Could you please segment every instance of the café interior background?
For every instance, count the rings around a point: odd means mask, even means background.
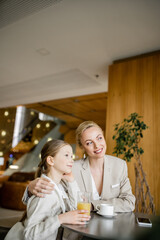
[[[0,95],[0,120],[1,132],[0,141],[1,173],[5,175],[6,165],[18,165],[17,159],[23,159],[19,164],[19,168],[11,171],[19,171],[25,162],[27,171],[29,165],[34,167],[24,155],[34,151],[34,160],[38,158],[41,144],[53,135],[64,139],[73,145],[76,160],[83,154],[75,145],[75,130],[79,123],[85,120],[92,120],[97,122],[104,130],[108,146],[107,154],[112,154],[114,143],[112,139],[114,124],[121,121],[131,113],[136,111],[142,116],[150,128],[143,138],[144,155],[142,159],[147,177],[155,203],[157,211],[160,207],[160,199],[159,195],[160,187],[160,162],[159,158],[160,152],[158,145],[160,141],[160,134],[159,130],[160,116],[159,108],[160,100],[160,59],[159,55],[160,43],[160,19],[159,15],[160,1],[154,0],[129,1],[125,0],[114,1],[106,0],[85,0],[25,1],[5,1],[0,3]],[[12,145],[17,109],[21,109],[23,123],[19,127],[20,134],[16,147]],[[134,192],[134,172],[132,163],[128,163],[128,167],[132,185]],[[11,174],[10,168],[7,173]]]

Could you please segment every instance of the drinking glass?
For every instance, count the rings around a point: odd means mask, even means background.
[[[89,192],[85,192],[79,191],[77,194],[77,209],[80,210],[88,210],[88,212],[86,213],[82,213],[85,214],[90,215],[91,205],[91,193]]]

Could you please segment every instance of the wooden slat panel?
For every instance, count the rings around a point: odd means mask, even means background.
[[[160,118],[160,53],[152,55],[117,63],[110,66],[109,73],[109,89],[108,93],[107,116],[107,127],[106,136],[108,147],[108,153],[112,155],[114,144],[112,137],[114,133],[113,129],[114,124],[120,122],[132,112],[136,112],[143,116],[143,119],[146,124],[149,125],[149,129],[145,131],[144,136],[142,140],[142,145],[144,152],[142,159],[144,169],[147,175],[147,180],[150,186],[151,192],[154,197],[155,202],[157,211],[160,209],[160,160],[160,150],[159,146],[160,142],[160,127],[159,129]],[[129,169],[129,174],[133,188],[135,179],[134,174],[133,162],[128,164]]]
[[[105,92],[106,93],[101,93],[82,96],[56,100],[26,105],[26,107],[39,111],[66,121],[68,126],[71,128],[76,128],[82,121],[87,120],[92,120],[98,123],[104,130],[105,126],[105,122],[107,101],[107,93]]]

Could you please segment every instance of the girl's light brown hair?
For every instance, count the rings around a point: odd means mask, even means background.
[[[82,149],[81,137],[83,132],[87,129],[92,127],[96,127],[100,129],[102,132],[103,134],[103,131],[100,126],[96,123],[92,121],[85,121],[81,123],[76,130],[76,141],[80,148],[81,147]]]
[[[62,140],[53,139],[53,140],[47,142],[43,147],[41,151],[41,160],[38,166],[38,168],[35,175],[36,178],[41,176],[43,174],[41,173],[46,173],[48,172],[48,168],[46,160],[48,156],[52,156],[53,157],[57,154],[60,149],[61,148],[66,145],[70,145],[69,144]]]

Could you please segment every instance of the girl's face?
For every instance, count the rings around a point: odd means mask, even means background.
[[[94,159],[103,158],[106,152],[106,143],[104,138],[103,133],[101,129],[97,127],[91,127],[87,129],[82,133],[81,139],[81,143],[83,148],[90,158],[96,158]]]
[[[54,161],[54,168],[63,174],[66,173],[66,174],[71,172],[72,171],[73,159],[73,153],[72,149],[70,145],[66,145],[62,147],[54,157],[53,159]]]

